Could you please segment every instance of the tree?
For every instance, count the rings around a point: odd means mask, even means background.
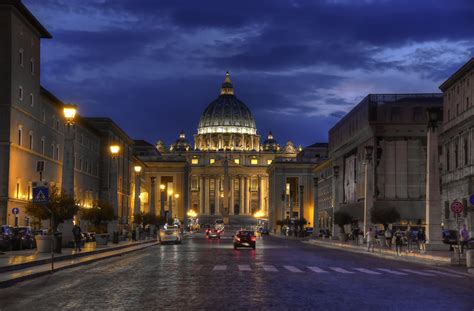
[[[340,227],[342,233],[345,233],[344,229],[344,225],[350,224],[352,221],[352,216],[351,216],[347,213],[342,211],[338,211],[334,213],[334,223]]]
[[[36,218],[41,221],[51,219],[52,228],[53,232],[56,232],[59,225],[65,221],[72,219],[79,209],[79,207],[77,203],[73,197],[60,192],[59,188],[55,186],[49,187],[49,199],[48,203],[44,204],[36,204],[31,202],[26,205],[26,213]]]
[[[391,224],[400,221],[400,215],[398,211],[394,208],[393,207],[389,208],[373,207],[370,212],[371,222],[375,224],[383,224],[385,230],[388,226],[388,224]]]
[[[108,222],[115,219],[115,216],[113,207],[108,201],[100,200],[95,200],[91,208],[81,208],[81,218],[92,223],[94,227],[96,233],[103,233],[107,231],[106,227]]]

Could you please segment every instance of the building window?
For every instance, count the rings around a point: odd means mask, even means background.
[[[30,106],[33,107],[34,105],[34,96],[31,92],[30,94]]]
[[[448,122],[451,118],[450,112],[449,108],[447,112],[448,120]]]
[[[29,183],[27,189],[27,199],[30,200],[32,199],[32,188],[31,183]]]
[[[468,150],[469,152],[468,147],[468,140],[466,139],[464,139],[464,147],[463,145],[464,152],[463,150],[464,156],[464,164],[466,167],[469,163]]]
[[[29,133],[29,149],[32,150],[33,148],[33,133],[31,130]]]
[[[22,49],[20,49],[18,55],[18,59],[19,65],[23,67],[24,61],[24,50]]]
[[[413,120],[416,121],[423,121],[423,108],[421,107],[416,107],[414,108],[413,109]]]
[[[20,145],[22,145],[22,139],[23,127],[21,124],[18,128],[18,145],[22,146]]]
[[[469,101],[469,97],[466,97],[466,111],[469,107],[470,103]]]
[[[45,140],[43,136],[41,139],[41,152],[44,156],[45,150]]]
[[[459,155],[458,149],[458,145],[456,142],[455,146],[454,153],[455,160],[454,158],[455,162],[455,166],[453,167],[458,168],[459,163],[458,162],[458,153]]]
[[[210,164],[214,164],[215,163],[215,159],[211,158],[209,162]]]
[[[44,124],[46,121],[45,111],[43,109],[42,114],[42,118]]]
[[[54,141],[51,146],[51,155],[52,159],[55,159],[55,148]]]
[[[456,115],[458,116],[460,113],[460,106],[458,103],[456,106]]]
[[[59,120],[56,120],[56,130],[59,131]]]
[[[450,171],[450,148],[448,144],[446,147],[446,170],[449,171]]]
[[[391,121],[400,121],[401,119],[401,108],[399,107],[391,107],[391,117],[390,115]]]
[[[273,160],[272,159],[268,159],[267,161],[267,165],[271,165]]]
[[[60,150],[60,146],[58,144],[56,147],[56,160],[59,160],[59,156],[60,158],[59,154]]]
[[[197,165],[199,163],[199,159],[197,158],[193,158],[191,161],[191,162],[193,165]]]
[[[19,88],[19,95],[18,93],[19,97],[19,100],[23,100],[23,89],[21,85]]]
[[[252,158],[250,162],[251,162],[251,165],[257,165],[258,163],[258,159],[254,158]]]
[[[15,195],[18,200],[20,197],[20,183],[21,182],[17,181],[16,186],[16,195]]]
[[[31,58],[30,61],[30,70],[31,74],[35,74],[35,63],[33,58]]]
[[[239,158],[235,158],[234,161],[235,164],[240,164],[240,159]]]

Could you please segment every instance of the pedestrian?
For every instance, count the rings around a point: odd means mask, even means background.
[[[367,247],[367,251],[369,252],[371,248],[373,253],[374,251],[375,234],[371,226],[367,232],[366,231]]]
[[[418,241],[420,250],[420,254],[421,252],[426,253],[426,235],[423,228],[420,228],[419,232],[418,230]]]
[[[394,235],[395,239],[396,252],[398,256],[401,256],[402,251],[403,239],[403,235],[400,229],[398,228],[395,233]]]
[[[387,248],[391,249],[392,243],[392,232],[389,228],[388,225],[384,233],[385,237],[385,243],[387,247]]]
[[[466,225],[464,224],[462,229],[461,229],[459,233],[460,237],[461,250],[461,254],[463,254],[464,250],[464,246],[465,247],[467,248],[468,244],[469,236],[468,230],[466,229]]]
[[[81,228],[76,224],[75,224],[72,230],[73,235],[74,239],[75,247],[74,251],[81,251],[82,233]]]

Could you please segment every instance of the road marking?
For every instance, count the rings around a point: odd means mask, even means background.
[[[445,276],[457,278],[463,278],[463,276],[455,274],[453,274],[445,272],[434,270],[423,270],[425,271],[434,273]]]
[[[299,273],[303,272],[303,271],[293,266],[284,266],[284,268],[293,273]]]
[[[380,275],[381,273],[369,270],[370,269],[360,268],[354,268],[354,270],[360,271],[360,272],[373,275]]]
[[[341,273],[346,274],[353,274],[354,272],[349,271],[342,268],[336,267],[330,267],[331,270]]]
[[[263,265],[263,267],[264,271],[269,272],[278,272],[277,268],[272,265]]]
[[[239,272],[240,271],[252,271],[249,265],[238,265]]]
[[[408,275],[405,273],[389,269],[379,268],[376,269],[378,270],[392,274],[397,275]]]
[[[424,276],[435,276],[435,275],[419,271],[410,269],[400,269],[400,270],[411,273]]]
[[[218,265],[214,266],[213,270],[216,271],[223,271],[227,270],[227,266],[225,265]]]
[[[328,273],[327,271],[323,270],[318,267],[312,266],[313,267],[309,267],[307,268],[316,273]]]

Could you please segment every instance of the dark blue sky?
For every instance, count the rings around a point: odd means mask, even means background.
[[[290,139],[297,144],[307,145],[317,141],[327,141],[327,130],[368,93],[438,92],[438,86],[456,69],[474,55],[474,0],[373,0],[267,1],[89,0],[24,0],[25,4],[53,35],[53,39],[42,42],[42,84],[64,101],[78,103],[81,114],[89,116],[110,116],[134,139],[145,139],[152,143],[161,138],[168,144],[177,137],[180,130],[185,130],[190,140],[195,133],[201,112],[217,96],[226,71],[230,72],[237,96],[249,106],[256,120],[258,131],[264,137],[270,129],[281,144]]]

